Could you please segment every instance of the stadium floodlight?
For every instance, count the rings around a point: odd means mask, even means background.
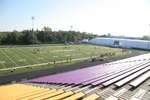
[[[34,23],[35,17],[33,16],[31,17],[32,23],[32,31],[34,31]]]
[[[73,27],[71,24],[70,29],[71,32],[73,28]]]

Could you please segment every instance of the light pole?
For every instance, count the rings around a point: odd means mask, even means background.
[[[35,17],[33,16],[31,17],[32,23],[32,31],[34,31],[34,23]]]
[[[71,24],[70,29],[70,31],[74,31],[72,30],[73,28],[73,26]]]

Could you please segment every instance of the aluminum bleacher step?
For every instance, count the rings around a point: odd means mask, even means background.
[[[150,77],[150,71],[147,72],[136,79],[131,82],[130,81],[130,85],[133,87],[136,87],[143,83],[144,81]]]
[[[140,67],[136,68],[135,68],[117,77],[103,83],[102,84],[103,86],[107,86],[115,82],[128,76],[133,74],[138,71],[142,70],[144,68],[148,65],[150,64],[147,64]]]
[[[142,74],[150,69],[150,66],[147,67],[133,74],[128,77],[123,79],[116,83],[114,84],[118,87],[120,87],[128,82]]]

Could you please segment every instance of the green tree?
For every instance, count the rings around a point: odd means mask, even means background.
[[[24,30],[21,38],[23,43],[26,44],[33,44],[38,43],[36,32],[26,30],[25,32]]]

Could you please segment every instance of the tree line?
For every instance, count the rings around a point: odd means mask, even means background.
[[[65,43],[76,42],[76,43],[84,39],[91,39],[96,37],[98,35],[96,35],[89,33],[84,32],[68,31],[60,31],[62,30],[56,31],[52,31],[52,29],[48,27],[45,27],[41,30],[35,30],[37,31],[30,30],[26,30],[19,32],[20,31],[6,32],[0,32],[0,44],[5,44],[3,45],[8,44],[36,44],[53,43]]]

